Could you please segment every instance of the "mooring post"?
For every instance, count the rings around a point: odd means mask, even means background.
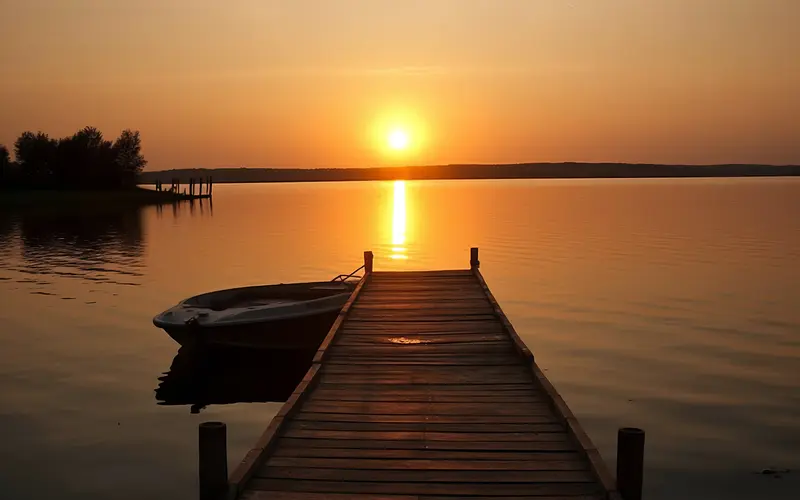
[[[620,428],[618,432],[617,453],[617,488],[623,500],[641,500],[643,483],[643,460],[645,437],[645,433],[642,429],[634,428]]]
[[[470,267],[473,268],[479,268],[480,266],[479,258],[478,257],[479,253],[479,249],[476,247],[472,247],[470,250]]]
[[[199,425],[199,500],[222,500],[227,492],[227,482],[228,478],[227,461],[226,425],[222,422],[204,422]]]
[[[372,273],[373,269],[373,252],[371,251],[365,251],[364,254],[364,259],[365,273]]]

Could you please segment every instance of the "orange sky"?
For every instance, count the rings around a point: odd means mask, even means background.
[[[241,165],[323,167],[474,162],[570,161],[800,163],[800,0],[321,0],[143,1],[90,0],[0,0],[3,24],[0,34],[0,143],[11,145],[20,131],[40,129],[58,137],[90,124],[113,136],[128,127],[141,130],[150,169]],[[404,152],[389,152],[384,139],[393,126],[407,130],[412,146]]]

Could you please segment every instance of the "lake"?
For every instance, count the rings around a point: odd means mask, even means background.
[[[672,180],[534,180],[216,185],[213,203],[76,212],[70,210],[0,211],[0,497],[11,499],[196,499],[197,424],[210,419],[228,423],[230,463],[240,460],[279,408],[308,360],[303,354],[261,363],[220,357],[196,375],[192,362],[164,332],[152,326],[151,317],[184,298],[208,290],[256,284],[327,279],[360,267],[364,250],[374,250],[376,270],[468,268],[470,246],[480,246],[482,273],[513,324],[613,468],[617,427],[636,426],[647,430],[645,486],[646,499],[800,499],[800,179],[681,179]],[[765,468],[792,470],[778,475],[758,474]],[[259,385],[238,384],[244,378],[264,381]]]

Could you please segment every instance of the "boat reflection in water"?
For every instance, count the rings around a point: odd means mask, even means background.
[[[181,347],[176,355],[168,372],[159,378],[160,382],[154,393],[159,405],[191,405],[190,413],[197,413],[208,405],[260,402],[285,402],[311,365],[315,350],[252,350],[236,348],[195,349]]]

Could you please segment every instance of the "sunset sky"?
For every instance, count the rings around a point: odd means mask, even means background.
[[[687,163],[800,163],[800,0],[239,0],[92,0],[0,0],[0,143],[10,145],[23,130],[41,130],[60,137],[89,124],[114,137],[124,128],[140,129],[150,170],[195,167],[340,167],[402,164],[495,163],[535,161],[607,161]]]

